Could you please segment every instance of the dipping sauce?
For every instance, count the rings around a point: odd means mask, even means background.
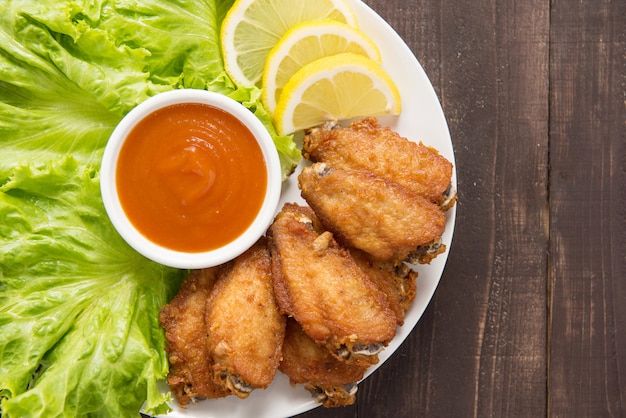
[[[176,251],[203,252],[218,248],[236,239],[251,225],[262,206],[268,181],[264,157],[256,139],[246,126],[231,114],[212,106],[198,103],[183,103],[165,107],[148,115],[133,128],[120,150],[115,179],[121,205],[131,222],[140,233],[156,244]]]

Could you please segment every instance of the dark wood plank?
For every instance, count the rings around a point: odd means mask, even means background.
[[[457,229],[446,274],[433,302],[432,323],[424,321],[419,337],[429,341],[430,350],[426,352],[428,387],[421,409],[425,416],[541,416],[545,414],[545,273],[547,266],[547,110],[549,11],[546,2],[442,1],[420,3],[419,7],[433,10],[421,21],[441,26],[437,43],[432,44],[432,37],[422,37],[427,51],[438,52],[441,61],[437,85],[450,126],[457,159],[460,195]]]
[[[586,2],[553,0],[552,4],[551,99],[551,213],[550,330],[549,413],[555,417],[626,417],[626,248],[626,138],[624,128],[625,62],[624,57],[626,33],[626,3],[622,1],[606,1]]]
[[[319,409],[303,416],[310,417],[352,417],[425,416],[432,417],[495,416],[546,416],[546,292],[548,209],[547,195],[548,151],[548,64],[549,8],[546,1],[511,2],[446,0],[435,1],[365,0],[400,33],[425,68],[439,96],[448,120],[456,152],[460,199],[455,236],[447,267],[436,295],[417,327],[393,357],[361,385],[357,406],[330,411]]]

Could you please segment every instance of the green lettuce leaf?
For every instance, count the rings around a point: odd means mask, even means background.
[[[0,3],[0,129],[7,134],[0,138],[0,145],[7,148],[0,158],[0,182],[4,169],[19,157],[24,162],[38,158],[25,152],[27,148],[34,153],[54,147],[60,152],[81,152],[82,138],[88,136],[99,144],[87,144],[88,157],[96,160],[101,156],[92,150],[101,150],[114,126],[126,113],[149,97],[163,91],[179,88],[206,89],[237,97],[261,119],[272,135],[279,153],[285,179],[301,159],[292,136],[277,135],[269,115],[262,108],[259,95],[244,88],[239,91],[225,73],[219,45],[219,26],[234,0],[179,0],[175,1],[151,0],[83,1],[22,0]],[[99,133],[85,133],[85,129]]]
[[[83,166],[69,156],[39,167],[30,164],[17,166],[9,181],[0,188],[0,213],[2,217],[0,248],[0,267],[2,274],[0,285],[0,395],[7,398],[2,401],[2,416],[15,417],[38,416],[135,416],[146,398],[151,409],[158,409],[166,399],[158,393],[156,382],[167,375],[167,360],[164,353],[164,337],[158,321],[159,308],[172,298],[183,277],[183,272],[163,267],[144,258],[127,246],[108,221],[99,196],[99,181],[96,169]]]
[[[55,416],[87,416],[136,417],[141,406],[154,413],[166,413],[169,397],[159,392],[156,383],[167,375],[168,364],[164,348],[164,333],[158,322],[159,309],[175,295],[186,273],[151,262],[132,250],[117,234],[105,213],[99,191],[99,164],[108,137],[121,118],[137,104],[162,91],[181,88],[197,88],[220,92],[241,102],[259,117],[273,136],[287,176],[301,158],[291,137],[278,137],[255,88],[236,88],[224,71],[219,44],[219,26],[234,0],[5,0],[0,3],[0,415],[4,417]]]

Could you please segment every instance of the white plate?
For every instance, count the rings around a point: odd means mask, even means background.
[[[380,49],[384,68],[396,83],[401,93],[403,111],[399,117],[379,118],[381,124],[387,125],[407,138],[435,147],[439,152],[454,164],[453,148],[446,121],[438,99],[425,72],[409,48],[394,30],[375,12],[359,0],[349,0],[359,22],[360,29],[371,37]],[[215,400],[204,400],[192,405],[188,405],[186,410],[179,408],[175,402],[171,405],[174,410],[166,417],[229,418],[283,418],[305,412],[319,406],[301,384],[292,388],[286,376],[278,372],[275,379],[268,389],[255,391],[244,401],[234,396]],[[405,322],[389,345],[379,356],[380,362],[368,370],[366,378],[385,362],[397,349],[416,325],[434,293],[443,272],[448,252],[439,255],[430,265],[419,266],[418,293],[405,318]],[[283,186],[280,206],[287,201],[304,203],[297,186],[297,171]],[[447,224],[442,240],[449,250],[452,238],[456,211],[455,206],[447,212]],[[453,175],[453,186],[456,187],[456,171]],[[165,384],[162,390],[168,390]]]

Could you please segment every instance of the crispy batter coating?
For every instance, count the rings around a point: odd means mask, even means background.
[[[387,127],[382,127],[375,118],[365,118],[351,124],[344,128],[336,123],[331,122],[307,131],[303,141],[303,156],[314,162],[324,162],[335,167],[345,169],[362,169],[370,171],[386,179],[391,180],[423,196],[446,209],[454,205],[455,197],[449,196],[453,167],[450,161],[441,155],[434,148],[410,141]]]
[[[328,407],[346,406],[354,403],[357,389],[357,384],[363,377],[367,367],[354,363],[342,361],[331,355],[328,349],[317,344],[303,331],[301,327],[292,317],[287,320],[287,327],[283,349],[283,357],[279,369],[290,378],[291,385],[304,384],[305,388],[314,396],[317,401]]]
[[[259,242],[233,261],[230,266],[223,271],[210,293],[206,306],[206,321],[208,332],[208,349],[214,373],[215,382],[229,392],[245,399],[253,389],[266,388],[274,378],[281,358],[286,319],[279,311],[274,297],[271,270],[270,254],[264,237]]]
[[[370,365],[378,361],[376,354],[394,337],[396,329],[396,316],[389,307],[386,297],[358,267],[349,252],[338,245],[330,232],[319,233],[315,231],[315,215],[310,209],[294,204],[286,204],[277,216],[268,233],[272,258],[272,269],[276,299],[283,313],[293,316],[313,340],[329,348],[335,356]]]
[[[404,263],[396,264],[392,262],[376,260],[363,251],[354,249],[350,249],[351,254],[358,265],[368,276],[377,287],[387,295],[389,305],[396,315],[398,325],[403,326],[405,315],[416,296],[416,280],[418,273],[410,268]]]
[[[212,268],[193,271],[183,284],[180,290],[173,300],[161,310],[159,318],[161,323],[165,330],[167,342],[166,350],[169,356],[170,368],[167,380],[172,392],[180,405],[184,407],[190,402],[203,398],[216,398],[226,396],[227,392],[213,383],[212,378],[213,373],[210,365],[206,341],[207,335],[205,319],[205,309],[210,289],[214,286],[220,268]]]
[[[170,364],[168,384],[181,407],[200,399],[235,395],[244,399],[255,389],[268,387],[279,369],[288,376],[292,385],[301,384],[325,407],[354,404],[357,385],[369,367],[378,362],[378,353],[391,341],[415,298],[417,273],[403,262],[428,263],[445,249],[440,240],[445,227],[445,211],[456,203],[456,194],[451,185],[452,164],[432,148],[409,141],[369,117],[343,128],[333,122],[305,132],[302,155],[315,163],[303,169],[298,179],[302,195],[310,207],[286,203],[263,239],[237,259],[218,267],[193,271],[176,296],[160,313],[160,321],[165,330]]]
[[[418,247],[427,246],[440,240],[445,228],[446,217],[436,204],[392,181],[386,180],[368,171],[338,169],[323,163],[317,163],[303,169],[299,177],[299,185],[303,197],[313,209],[324,226],[334,234],[338,241],[344,245],[362,250],[379,260],[403,261],[418,251]]]

